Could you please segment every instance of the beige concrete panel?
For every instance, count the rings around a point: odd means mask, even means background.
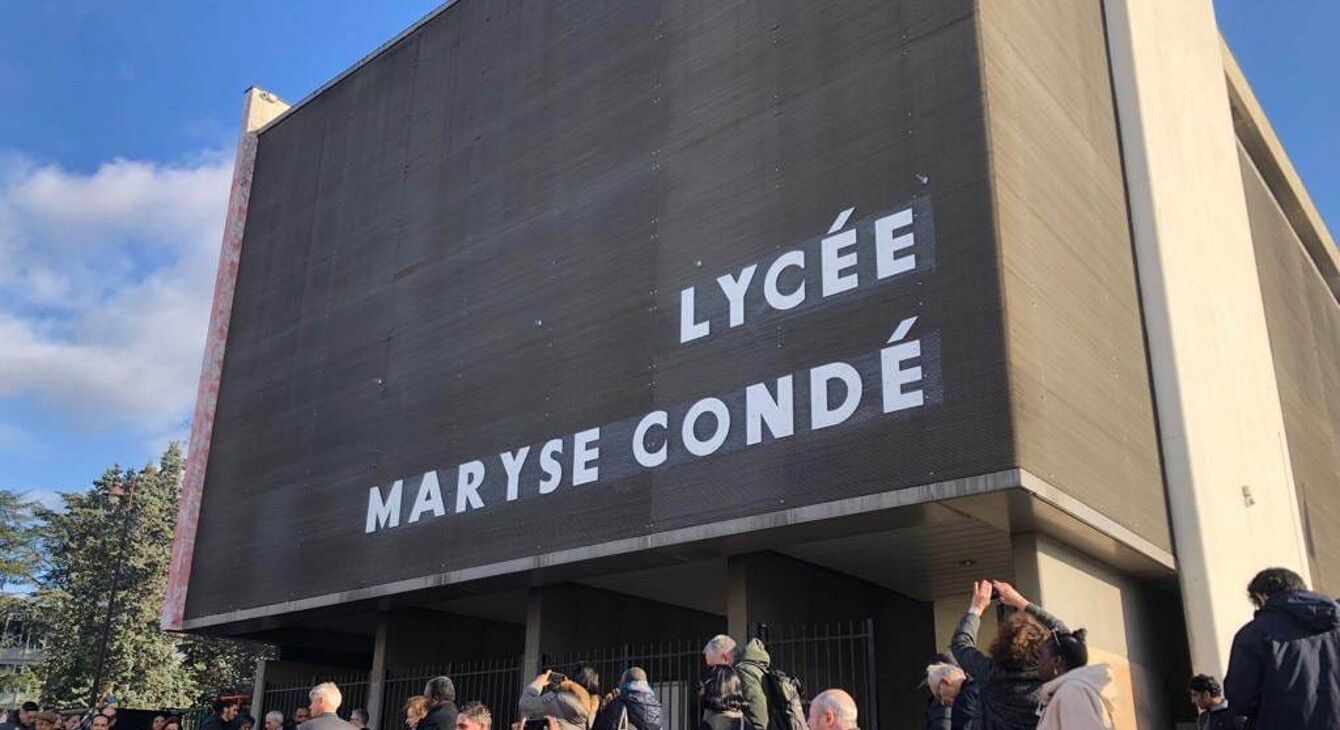
[[[1168,621],[1151,601],[1144,586],[1113,569],[1044,536],[1037,536],[1034,543],[1038,586],[1038,593],[1026,595],[1065,622],[1072,629],[1087,629],[1092,663],[1109,662],[1118,678],[1125,723],[1118,727],[1166,728],[1173,713],[1166,701],[1161,678],[1174,663],[1176,648],[1161,640],[1165,630],[1157,624]],[[1016,562],[1024,559],[1017,549]],[[1033,538],[1020,536],[1025,543]]]
[[[1242,590],[1255,571],[1273,564],[1308,572],[1284,428],[1238,162],[1219,37],[1210,0],[1110,0],[1105,5],[1133,228],[1170,507],[1195,670],[1222,674],[1233,632],[1251,615]]]

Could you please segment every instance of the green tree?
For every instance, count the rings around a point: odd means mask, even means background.
[[[29,585],[33,582],[34,574],[39,564],[39,552],[37,548],[36,513],[39,505],[22,494],[11,490],[0,489],[0,592],[10,585]]]
[[[163,632],[158,623],[165,594],[183,462],[179,446],[172,444],[157,463],[135,470],[112,467],[84,493],[64,495],[63,510],[38,510],[36,530],[46,559],[36,580],[39,590],[32,598],[33,610],[47,627],[46,656],[36,672],[43,681],[43,700],[53,705],[79,706],[91,699],[100,646],[109,613],[113,583],[117,585],[98,695],[114,691],[124,707],[184,707],[250,686],[256,661],[273,650],[263,644]]]
[[[108,636],[99,694],[113,690],[127,707],[184,706],[194,701],[199,690],[182,661],[178,638],[159,629],[158,620],[165,590],[179,484],[183,467],[181,451],[174,443],[158,463],[138,470],[111,468],[85,493],[64,495],[64,510],[42,512],[41,536],[48,562],[39,580],[38,600],[47,626],[46,655],[38,670],[43,680],[43,700],[58,705],[79,705],[89,700],[105,624]],[[113,581],[117,586],[115,604],[111,606]]]

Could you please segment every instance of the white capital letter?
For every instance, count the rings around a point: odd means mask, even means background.
[[[468,509],[478,509],[485,505],[477,492],[482,483],[485,475],[485,467],[481,461],[476,460],[459,465],[456,498],[456,512],[460,513]]]
[[[556,456],[561,454],[563,449],[562,439],[554,439],[547,442],[542,448],[540,454],[540,465],[546,476],[539,483],[539,494],[549,494],[556,490],[561,480],[562,474],[562,467]]]
[[[599,458],[600,451],[597,445],[594,449],[592,445],[597,443],[600,436],[599,427],[579,432],[573,436],[574,442],[572,482],[575,487],[595,481],[599,478],[599,466],[590,463]]]
[[[813,368],[810,373],[811,429],[817,430],[842,423],[854,413],[860,403],[863,388],[861,379],[857,370],[847,363],[837,362]],[[830,405],[828,395],[828,382],[836,379],[844,381],[846,392],[844,400],[834,408]]]
[[[417,522],[425,512],[431,512],[433,517],[439,517],[445,515],[445,510],[436,471],[429,471],[424,473],[417,495],[408,520],[411,523]]]
[[[745,295],[757,268],[757,265],[750,265],[742,269],[737,279],[728,274],[718,277],[717,281],[721,289],[728,299],[729,305],[729,327],[735,327],[743,324],[745,315]]]
[[[855,245],[858,240],[855,228],[824,238],[821,244],[822,296],[826,297],[856,288],[858,281],[856,272],[844,275],[843,270],[855,267],[858,255],[854,252],[843,254],[842,250]]]
[[[646,434],[652,426],[658,426],[664,429],[668,428],[668,412],[659,410],[647,414],[639,423],[635,430],[632,440],[632,448],[635,459],[642,467],[651,468],[664,464],[668,456],[668,438],[666,444],[662,444],[661,448],[653,452],[647,452],[645,444]]]
[[[924,402],[923,390],[919,389],[906,392],[901,391],[903,385],[917,382],[922,379],[922,369],[918,366],[903,368],[903,362],[921,356],[920,339],[892,345],[881,350],[883,412],[887,413],[922,406]]]
[[[712,454],[723,445],[727,437],[730,425],[730,414],[724,402],[716,398],[705,398],[695,403],[686,414],[681,430],[682,439],[687,450],[692,454],[700,457]],[[715,431],[706,440],[699,440],[695,434],[697,420],[707,412],[715,416],[716,426]]]
[[[507,501],[515,501],[519,495],[519,479],[523,465],[528,456],[530,446],[524,446],[513,452],[503,452],[500,456],[507,478]]]
[[[910,231],[900,236],[894,237],[894,231],[912,225],[913,215],[910,208],[879,219],[874,222],[877,269],[877,280],[915,269],[916,265],[916,254],[897,257],[897,252],[910,248],[915,244],[914,233]]]
[[[777,379],[777,396],[774,400],[765,383],[752,384],[746,388],[746,401],[747,445],[759,444],[762,440],[762,427],[765,422],[773,438],[778,439],[794,435],[793,380],[791,374]]]
[[[776,310],[788,310],[802,304],[805,298],[805,282],[803,278],[795,290],[785,295],[778,290],[778,281],[782,272],[789,267],[793,267],[803,270],[805,266],[805,255],[803,251],[793,250],[785,253],[772,263],[766,272],[764,284],[764,295],[768,304]]]
[[[689,287],[681,291],[681,344],[708,335],[710,330],[710,322],[695,322],[695,287]]]
[[[371,533],[381,528],[392,528],[399,526],[400,516],[403,480],[396,480],[392,486],[390,493],[385,500],[382,499],[380,487],[375,486],[369,489],[368,507],[365,525],[365,533]]]

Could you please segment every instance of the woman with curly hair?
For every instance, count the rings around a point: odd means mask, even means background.
[[[429,709],[427,700],[424,695],[415,695],[408,698],[405,704],[405,725],[410,730],[414,730],[427,717]]]
[[[1039,720],[1037,693],[1044,683],[1039,668],[1039,651],[1054,631],[1067,632],[1063,623],[1026,599],[1007,582],[983,580],[974,584],[973,597],[968,611],[960,621],[951,640],[951,650],[957,662],[980,687],[975,730],[1035,730]],[[997,635],[986,654],[976,647],[981,616],[993,599],[993,592],[998,594],[1000,603],[1019,609],[999,624]]]

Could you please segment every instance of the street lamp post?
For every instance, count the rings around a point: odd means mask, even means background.
[[[125,497],[124,501],[118,503],[122,511],[121,522],[121,530],[108,598],[107,609],[101,629],[95,672],[90,694],[89,707],[97,707],[105,667],[105,663],[120,584],[129,535],[133,526],[133,503],[137,477],[132,474],[124,491],[118,481],[109,490],[109,496]]]

